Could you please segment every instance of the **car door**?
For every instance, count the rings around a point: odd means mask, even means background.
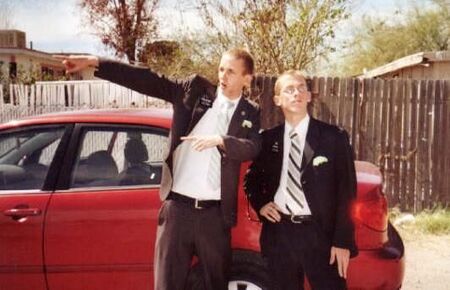
[[[98,125],[80,124],[76,127],[56,191],[50,201],[46,222],[45,239],[45,257],[49,289],[86,289],[133,290],[153,288],[153,258],[158,212],[160,206],[159,189],[163,156],[167,146],[167,133],[165,129],[123,125]]]
[[[67,126],[36,126],[2,131],[0,133],[0,289],[19,290],[33,290],[46,289],[44,270],[44,264],[42,247],[43,243],[42,235],[44,230],[44,219],[48,202],[53,190],[55,180],[53,177],[58,170],[59,162],[63,153],[63,138],[68,139]]]

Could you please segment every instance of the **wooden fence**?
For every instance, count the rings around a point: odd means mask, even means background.
[[[320,78],[309,79],[313,95],[311,110],[312,115],[319,119],[344,127],[350,134],[357,159],[370,161],[379,166],[383,172],[385,189],[391,206],[398,206],[403,210],[416,212],[438,206],[448,207],[450,199],[450,152],[448,148],[450,135],[450,80],[425,81],[396,79],[397,80]],[[92,81],[88,82],[57,82],[25,86],[17,85],[9,87],[8,93],[11,97],[5,103],[0,86],[0,98],[1,122],[39,113],[84,108],[125,107],[167,107],[167,103],[137,93],[104,81]],[[283,122],[283,116],[272,100],[275,77],[259,76],[254,79],[251,93],[253,98],[260,103],[262,116],[262,128],[268,128]]]

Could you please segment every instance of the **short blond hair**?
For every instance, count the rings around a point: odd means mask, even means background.
[[[301,71],[297,70],[288,70],[279,75],[275,83],[274,88],[274,94],[276,95],[280,95],[281,89],[282,84],[284,80],[288,78],[292,78],[300,80],[304,80],[306,84],[306,79],[304,75]]]
[[[242,60],[244,64],[244,72],[247,74],[253,75],[254,74],[255,66],[253,56],[247,51],[243,49],[239,48],[232,48],[223,53],[223,55],[227,55],[231,56],[235,59],[238,60]]]

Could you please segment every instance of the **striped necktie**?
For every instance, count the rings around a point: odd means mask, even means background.
[[[291,144],[289,152],[288,161],[288,172],[286,189],[287,193],[298,206],[303,209],[306,202],[303,192],[303,189],[300,182],[301,177],[300,164],[302,153],[300,149],[300,141],[297,133],[294,129],[288,134],[291,140]]]

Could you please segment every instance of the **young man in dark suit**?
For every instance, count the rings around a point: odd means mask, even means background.
[[[202,266],[205,289],[214,290],[227,289],[229,268],[231,263],[231,227],[236,224],[237,198],[237,189],[241,162],[255,158],[260,150],[259,121],[259,111],[243,97],[243,88],[250,85],[254,69],[252,56],[244,50],[233,49],[223,53],[218,70],[219,82],[218,88],[204,78],[197,75],[187,80],[172,81],[149,70],[91,56],[72,56],[63,60],[68,72],[74,72],[89,66],[97,67],[96,76],[110,81],[147,95],[165,100],[172,103],[174,111],[169,152],[163,167],[160,196],[163,201],[160,211],[155,254],[155,290],[184,290],[193,255],[197,255]]]
[[[273,285],[271,289],[282,290],[294,290],[303,289],[305,273],[313,289],[333,290],[346,288],[345,281],[349,259],[357,254],[354,237],[354,227],[350,215],[350,207],[356,193],[356,181],[353,155],[346,131],[309,117],[307,106],[311,99],[304,76],[298,71],[288,71],[280,75],[275,85],[274,103],[283,110],[286,122],[279,126],[262,132],[262,150],[248,171],[245,188],[253,207],[258,213],[263,224],[260,240],[262,252],[267,259]]]

